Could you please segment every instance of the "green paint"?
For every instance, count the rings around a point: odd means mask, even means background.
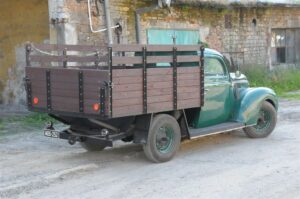
[[[193,123],[194,128],[201,128],[217,124],[228,121],[231,115],[232,109],[233,111],[234,101],[232,91],[232,86],[228,71],[226,66],[221,56],[217,55],[207,55],[206,53],[205,60],[205,99],[205,104],[203,108],[198,113],[196,118]],[[217,71],[220,71],[219,74],[217,74]]]
[[[159,129],[159,131],[156,136],[156,146],[157,150],[158,150],[162,153],[169,153],[173,146],[174,136],[174,132],[172,128],[168,126],[161,126]]]
[[[197,128],[201,128],[210,126],[229,121],[234,121],[250,125],[256,124],[259,116],[260,107],[264,101],[269,100],[275,107],[277,111],[278,107],[278,100],[276,95],[273,90],[264,87],[254,88],[249,88],[249,84],[244,76],[236,77],[233,74],[229,75],[226,63],[224,60],[223,56],[214,51],[208,50],[205,54],[205,60],[214,59],[219,61],[223,67],[224,71],[224,76],[209,73],[208,67],[214,67],[214,66],[206,63],[205,67],[205,87],[206,91],[205,98],[205,104],[198,113],[193,122],[193,127]]]

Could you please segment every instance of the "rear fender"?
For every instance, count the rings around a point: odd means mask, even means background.
[[[257,122],[257,120],[260,108],[263,102],[266,101],[270,102],[275,108],[277,111],[278,109],[278,100],[274,91],[271,89],[263,87],[258,87],[260,88],[249,88],[241,90],[240,94],[240,98],[237,104],[237,108],[235,109],[234,118],[235,121],[243,123],[247,125],[255,125]]]

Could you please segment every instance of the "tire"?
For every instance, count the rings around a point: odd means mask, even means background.
[[[259,117],[256,125],[254,126],[244,128],[244,131],[248,137],[253,138],[263,138],[269,136],[273,131],[276,125],[277,121],[277,114],[276,110],[273,106],[273,105],[266,101],[265,100],[262,104],[259,114]]]
[[[85,138],[87,139],[82,142],[80,142],[80,145],[85,149],[88,151],[102,151],[105,147],[106,149],[106,145],[105,145],[97,140],[93,139]]]
[[[174,157],[180,146],[181,138],[181,134],[180,127],[178,123],[175,118],[169,115],[165,114],[162,114],[155,116],[150,127],[147,139],[147,143],[143,146],[144,152],[146,156],[149,160],[153,162],[158,163],[166,162],[170,160]]]

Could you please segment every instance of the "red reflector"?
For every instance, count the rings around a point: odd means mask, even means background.
[[[36,104],[38,104],[39,103],[39,99],[36,97],[33,98],[33,103]]]
[[[100,107],[101,106],[97,103],[93,105],[93,109],[96,111],[99,111]]]

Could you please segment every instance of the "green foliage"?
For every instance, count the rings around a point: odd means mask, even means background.
[[[265,87],[269,87],[275,90],[276,93],[281,96],[285,94],[285,93],[289,91],[300,90],[300,69],[298,68],[288,68],[286,69],[282,68],[278,68],[271,71],[266,67],[264,66],[246,66],[248,67],[243,67],[241,70],[247,77],[252,87],[259,87],[261,86]]]
[[[292,100],[300,100],[300,92],[299,94],[285,93],[281,95],[281,97]]]
[[[44,127],[46,122],[51,121],[54,123],[59,123],[52,118],[50,118],[47,114],[39,113],[31,113],[31,114],[24,116],[20,116],[8,117],[0,119],[0,131],[5,129],[9,127],[12,124],[14,124],[14,126],[17,126],[28,129],[37,128],[42,128]]]
[[[33,113],[29,115],[20,119],[20,122],[25,125],[42,126],[47,122],[50,121],[55,122],[55,120],[47,115],[48,114],[42,113]]]

